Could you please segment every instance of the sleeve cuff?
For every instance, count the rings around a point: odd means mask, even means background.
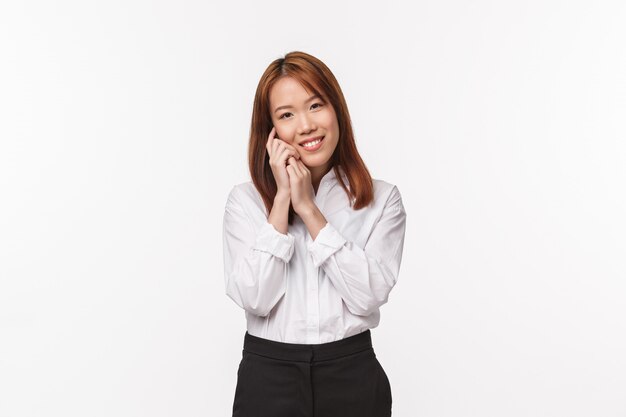
[[[318,267],[324,263],[329,257],[342,248],[347,241],[328,221],[325,226],[320,230],[315,240],[309,242],[307,246],[315,267]]]
[[[266,221],[259,230],[253,249],[269,253],[281,259],[287,264],[290,260],[294,251],[294,236],[288,232],[287,235],[283,234],[276,230],[272,224]]]

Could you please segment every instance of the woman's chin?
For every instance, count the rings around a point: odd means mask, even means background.
[[[314,156],[310,156],[306,158],[301,157],[301,162],[308,168],[315,168],[322,167],[327,165],[329,161],[329,159],[325,158],[321,158],[316,155]]]

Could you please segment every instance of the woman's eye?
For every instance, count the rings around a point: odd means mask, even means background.
[[[291,114],[290,112],[285,112],[287,113],[283,113],[279,118],[279,119],[283,119],[286,115]],[[310,106],[312,107],[316,105],[321,106],[319,107],[324,106],[320,103],[315,103]]]

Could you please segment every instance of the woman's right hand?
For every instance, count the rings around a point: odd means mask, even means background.
[[[277,186],[277,192],[287,193],[285,194],[290,195],[290,184],[288,172],[286,168],[288,159],[292,156],[300,160],[300,156],[295,148],[284,141],[275,136],[276,129],[274,126],[269,134],[266,146],[269,156],[269,161]]]

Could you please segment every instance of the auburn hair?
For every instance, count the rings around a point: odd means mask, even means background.
[[[266,146],[269,134],[273,126],[269,97],[271,89],[278,80],[284,77],[291,77],[299,82],[308,91],[319,95],[324,103],[328,100],[334,109],[338,121],[339,135],[337,146],[331,158],[331,167],[335,172],[336,177],[351,202],[353,210],[358,210],[370,204],[374,198],[372,178],[356,147],[349,111],[342,91],[334,75],[322,61],[312,55],[299,51],[292,51],[270,63],[262,75],[256,90],[253,107],[248,150],[249,169],[253,183],[263,199],[268,217],[273,205],[274,198],[277,192],[277,186],[269,162],[269,156]],[[290,204],[288,219],[288,224],[292,225],[295,212]],[[349,183],[349,189],[344,182],[339,166],[343,169]]]

